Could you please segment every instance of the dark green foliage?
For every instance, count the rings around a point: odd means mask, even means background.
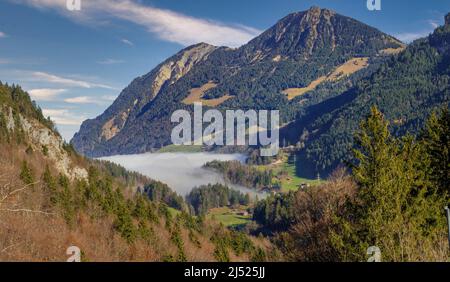
[[[171,207],[182,211],[186,209],[184,199],[176,193],[171,190],[167,185],[161,182],[157,181],[152,181],[144,186],[142,193],[146,194],[150,200],[155,201],[159,201],[164,203]]]
[[[35,119],[42,124],[55,132],[56,132],[55,127],[52,121],[44,117],[42,111],[39,107],[35,102],[31,101],[30,96],[19,86],[15,85],[9,86],[0,82],[0,104],[2,107],[0,108],[1,112],[6,114],[7,107],[12,108],[15,118],[19,114],[25,117],[30,117]],[[0,117],[0,125],[1,123],[1,115]]]
[[[29,166],[26,160],[25,159],[22,163],[20,175],[19,174],[20,178],[25,184],[30,185],[34,183],[34,178],[32,169]]]
[[[443,213],[444,198],[436,193],[436,188],[430,181],[428,173],[428,162],[423,145],[409,136],[399,139],[394,138],[389,134],[388,125],[382,115],[376,108],[372,108],[371,113],[367,120],[362,122],[360,131],[355,138],[357,146],[354,150],[354,156],[357,161],[353,166],[353,176],[359,187],[356,199],[348,201],[348,208],[342,216],[337,217],[338,227],[333,236],[333,241],[336,248],[340,252],[341,260],[364,260],[366,251],[369,246],[378,246],[382,251],[384,261],[411,261],[436,259],[435,249],[439,241],[445,238],[445,217]]]
[[[42,147],[42,152],[44,156],[48,156],[48,147],[44,145]]]
[[[290,194],[272,196],[258,203],[254,210],[254,219],[263,226],[260,230],[273,235],[272,240],[279,250],[285,254],[287,259],[307,261],[367,261],[367,247],[376,246],[380,248],[383,261],[448,261],[448,249],[446,219],[443,208],[448,201],[447,185],[448,161],[448,112],[445,108],[440,115],[432,115],[419,138],[407,134],[401,138],[391,134],[389,122],[377,108],[373,107],[367,118],[360,123],[360,128],[355,136],[355,146],[353,150],[352,175],[348,177],[332,178],[327,184]]]
[[[273,174],[271,170],[259,170],[256,168],[242,164],[238,161],[219,161],[215,160],[205,164],[204,167],[207,168],[212,169],[223,174],[224,178],[228,181],[234,184],[238,184],[246,187],[258,189],[265,188],[271,188],[272,184]]]
[[[194,217],[183,211],[177,215],[177,221],[186,228],[190,230],[191,231],[195,231],[201,233],[203,225],[203,221],[202,217],[198,216],[199,217]]]
[[[247,159],[246,162],[249,165],[266,165],[271,163],[275,161],[277,157],[277,156],[270,157],[266,156],[261,156],[260,151],[258,150],[252,150]]]
[[[154,231],[152,227],[148,225],[146,221],[140,221],[138,225],[138,233],[141,238],[146,242],[149,244],[150,244],[154,243],[155,239],[155,236]]]
[[[215,242],[215,246],[216,245],[214,252],[214,256],[218,262],[230,262],[230,259],[229,254],[224,241],[223,240],[219,240]]]
[[[76,156],[77,154],[75,149],[74,148],[72,144],[64,142],[63,145],[63,149],[71,156]],[[129,173],[131,173],[130,171]]]
[[[450,194],[450,116],[448,108],[444,108],[441,112],[439,116],[434,113],[432,114],[420,136],[420,139],[423,143],[429,159],[431,171],[429,173],[431,180],[436,184],[441,195],[447,198]]]
[[[0,141],[3,142],[9,142],[10,136],[9,130],[8,130],[7,126],[7,122],[5,114],[3,109],[1,107],[0,109]]]
[[[49,205],[55,205],[57,202],[57,183],[53,176],[52,175],[49,166],[47,165],[44,172],[42,176],[43,186],[45,191],[48,196],[49,194],[49,201],[50,201]]]
[[[305,130],[311,133],[306,142],[306,152],[301,161],[310,163],[316,172],[328,172],[343,161],[350,161],[352,156],[350,154],[353,142],[353,133],[358,129],[358,121],[364,118],[370,111],[370,107],[374,105],[382,111],[387,119],[393,122],[390,128],[392,134],[399,137],[409,131],[412,134],[417,134],[431,113],[441,107],[448,108],[450,93],[450,72],[448,66],[450,62],[450,32],[448,27],[440,27],[430,37],[418,40],[408,46],[405,51],[383,63],[375,73],[357,82],[355,87],[335,98],[314,107],[297,121],[296,126],[297,137]]]
[[[137,230],[133,223],[133,220],[130,211],[124,206],[119,206],[119,208],[117,211],[116,215],[116,219],[114,223],[115,228],[119,231],[123,238],[124,238],[130,243],[134,241],[136,239],[137,235]]]
[[[207,213],[209,209],[220,207],[240,205],[245,205],[249,204],[249,197],[242,193],[221,184],[209,184],[198,187],[193,188],[190,193],[186,196],[186,200],[188,204],[192,207],[195,214],[199,215],[203,215]]]
[[[266,258],[266,254],[262,248],[257,248],[254,252],[251,258],[251,261],[254,262],[263,262],[267,260]]]
[[[186,262],[187,260],[184,249],[184,243],[182,238],[181,237],[180,225],[179,227],[178,223],[175,223],[172,229],[171,235],[171,239],[173,243],[174,243],[178,250],[178,254],[177,261],[182,262]]]
[[[295,198],[295,194],[292,192],[285,194],[278,194],[270,196],[265,199],[258,202],[254,209],[253,215],[253,219],[260,224],[270,231],[280,231],[287,230],[292,223],[294,219],[294,214],[293,205]]]
[[[74,196],[71,190],[69,179],[65,176],[60,174],[59,177],[58,182],[59,188],[57,192],[57,203],[62,210],[63,215],[65,219],[69,225],[74,223],[75,215],[75,211],[76,213],[73,197]]]
[[[248,254],[257,261],[265,261],[265,254],[263,250],[256,247],[246,234],[238,231],[226,231],[217,229],[211,238],[211,240],[215,245],[214,255],[216,259],[220,262],[229,262],[230,260],[229,251],[233,251],[233,253],[237,255]]]

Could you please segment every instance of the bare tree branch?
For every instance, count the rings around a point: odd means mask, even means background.
[[[0,204],[4,201],[9,197],[13,195],[14,194],[19,193],[19,192],[24,190],[31,186],[32,186],[39,183],[41,181],[39,181],[32,183],[28,184],[23,187],[19,188],[8,193],[0,200]]]
[[[1,250],[0,253],[2,253],[6,251],[11,248],[21,244],[23,243],[15,243],[17,244],[13,244]]]

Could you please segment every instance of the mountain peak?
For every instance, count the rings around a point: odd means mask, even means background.
[[[289,14],[278,22],[280,23],[284,22],[287,23],[296,19],[300,19],[299,20],[303,19],[303,21],[311,23],[315,23],[320,20],[322,16],[327,19],[336,14],[337,13],[333,11],[325,8],[321,8],[317,6],[311,6],[308,10],[296,12]]]
[[[313,6],[305,11],[292,13],[283,18],[273,26],[262,34],[251,41],[244,47],[250,58],[256,51],[259,58],[276,56],[296,58],[302,60],[308,60],[316,54],[321,54],[321,56],[328,56],[332,54],[339,56],[351,55],[364,56],[369,56],[377,53],[381,47],[388,48],[397,48],[396,40],[374,28],[355,20],[341,15],[331,10]]]
[[[450,25],[450,13],[448,13],[445,17],[445,25]]]
[[[307,11],[308,14],[315,15],[320,15],[320,14],[322,10],[320,7],[316,6],[311,6]]]
[[[308,14],[315,15],[319,15],[323,13],[332,13],[334,14],[335,12],[329,9],[323,8],[318,7],[320,6],[312,6],[305,12]]]

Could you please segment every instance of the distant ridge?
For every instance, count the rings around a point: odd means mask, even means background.
[[[399,133],[417,128],[432,110],[448,102],[447,86],[449,49],[448,29],[450,16],[446,16],[446,25],[438,28],[431,36],[408,47],[395,38],[365,24],[327,9],[313,7],[308,10],[289,14],[253,40],[239,48],[218,47],[201,43],[185,48],[159,65],[149,73],[134,80],[104,113],[97,118],[85,121],[71,142],[79,153],[92,157],[155,151],[170,144],[170,133],[173,126],[169,116],[177,109],[192,110],[192,102],[197,100],[217,109],[279,109],[284,127],[281,132],[282,144],[296,144],[303,148],[299,158],[314,176],[318,173],[326,173],[347,158],[357,120],[362,119],[372,104],[376,104],[396,125],[394,130]],[[364,65],[348,67],[351,71],[346,71],[345,64],[364,61]],[[302,89],[301,92],[292,92],[292,89]],[[432,56],[434,49],[438,52],[436,56]]]

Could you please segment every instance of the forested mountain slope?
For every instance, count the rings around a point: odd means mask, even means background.
[[[429,36],[411,43],[404,51],[380,65],[379,69],[370,76],[359,81],[355,87],[351,88],[339,97],[318,104],[308,109],[306,113],[287,129],[294,141],[301,137],[306,149],[302,153],[302,158],[297,158],[301,167],[305,162],[310,165],[309,174],[325,171],[329,171],[344,160],[350,160],[350,149],[353,143],[353,135],[360,119],[369,113],[371,106],[376,105],[385,115],[392,125],[392,131],[397,135],[402,135],[408,132],[416,134],[432,111],[444,107],[448,107],[450,96],[450,13],[446,18],[445,25],[438,28]],[[304,165],[304,171],[309,170]]]
[[[283,123],[291,122],[312,106],[322,101],[338,95],[353,85],[353,81],[372,72],[385,58],[388,49],[396,53],[405,46],[394,38],[362,23],[329,10],[313,7],[307,11],[294,13],[287,16],[259,36],[239,48],[215,47],[203,43],[188,47],[159,65],[149,73],[135,80],[124,90],[116,101],[99,117],[84,122],[80,130],[71,141],[77,151],[87,156],[99,156],[128,153],[139,153],[153,150],[170,144],[170,133],[173,126],[170,121],[170,115],[177,109],[192,109],[193,101],[201,101],[220,110],[229,109],[280,109]],[[320,91],[323,86],[332,87],[340,91]]]
[[[70,246],[77,246],[81,251],[81,260],[87,261],[242,261],[266,259],[264,241],[238,232],[230,231],[212,221],[189,215],[182,205],[177,210],[169,208],[163,201],[149,200],[146,194],[138,192],[156,187],[163,187],[169,191],[166,185],[107,162],[90,160],[78,155],[70,145],[66,144],[55,130],[51,120],[44,118],[40,109],[20,87],[0,84],[0,261],[65,261],[69,257],[65,252]]]

